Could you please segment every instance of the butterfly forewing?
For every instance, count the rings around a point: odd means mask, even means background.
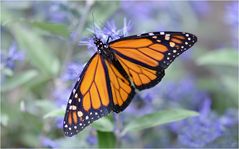
[[[127,60],[145,67],[151,69],[157,69],[161,68],[166,69],[171,63],[174,59],[192,46],[197,40],[196,36],[192,34],[188,33],[176,32],[154,32],[150,33],[146,33],[144,34],[131,36],[119,39],[110,43],[110,48],[118,55],[123,58],[127,59]]]
[[[72,136],[79,132],[94,121],[110,113],[112,105],[111,89],[109,88],[110,83],[107,70],[106,65],[102,57],[98,54],[94,54],[94,55],[85,67],[69,98],[66,110],[63,127],[64,128],[64,132],[66,136]]]

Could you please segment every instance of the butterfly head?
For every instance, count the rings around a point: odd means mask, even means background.
[[[93,38],[94,44],[95,44],[97,48],[99,53],[101,53],[104,49],[105,47],[106,49],[106,46],[100,38],[98,38],[94,33]]]

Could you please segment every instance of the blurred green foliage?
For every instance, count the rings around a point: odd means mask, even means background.
[[[152,17],[137,16],[133,17],[127,14],[122,7],[129,3],[117,1],[113,2],[95,1],[67,1],[64,3],[26,1],[22,2],[12,1],[1,1],[1,52],[6,53],[13,40],[17,43],[18,47],[25,55],[25,60],[16,62],[16,66],[13,70],[1,65],[1,147],[15,148],[20,147],[50,147],[57,148],[86,147],[97,147],[108,148],[119,147],[127,147],[127,143],[124,144],[124,135],[128,133],[140,139],[131,140],[133,147],[146,147],[137,141],[144,138],[143,134],[149,130],[153,131],[156,126],[191,117],[196,115],[197,113],[193,111],[184,109],[177,110],[173,107],[166,107],[174,110],[156,111],[150,114],[139,117],[135,113],[135,117],[129,121],[125,121],[119,134],[115,133],[116,121],[110,116],[101,119],[92,124],[93,129],[88,128],[73,138],[65,138],[61,128],[57,127],[56,118],[63,117],[65,108],[56,104],[53,93],[58,88],[63,88],[74,82],[63,82],[60,78],[66,69],[67,64],[74,60],[84,63],[91,57],[86,46],[78,46],[79,41],[87,38],[91,35],[89,28],[98,23],[101,27],[105,25],[108,20],[115,20],[118,26],[122,26],[124,17],[132,21],[133,25],[132,33],[139,33],[161,29],[168,30],[179,30],[191,32],[198,36],[199,40],[195,47],[189,54],[191,57],[186,64],[182,60],[177,60],[166,71],[166,75],[162,82],[171,80],[176,82],[185,77],[190,73],[197,77],[197,84],[199,88],[208,91],[212,98],[213,102],[213,110],[219,113],[223,113],[228,108],[238,108],[238,50],[233,45],[232,40],[235,40],[227,28],[231,28],[227,24],[223,23],[223,13],[220,8],[224,7],[228,3],[224,2],[210,2],[211,10],[207,16],[199,16],[189,2],[172,2],[172,5],[162,3],[162,6],[152,13]],[[58,4],[62,12],[68,16],[66,20],[62,22],[53,22],[45,17],[51,14],[49,5],[56,5]],[[91,144],[86,140],[89,135],[97,136],[98,144]],[[145,6],[147,10],[137,13],[145,13],[151,10]],[[135,5],[142,5],[141,2],[134,2]],[[173,22],[177,19],[181,23]],[[157,134],[153,134],[157,141]],[[46,138],[51,138],[52,142],[50,140],[46,141]],[[160,102],[160,99],[153,99],[156,101]],[[75,33],[74,39],[71,33]],[[148,2],[148,5],[155,5]]]

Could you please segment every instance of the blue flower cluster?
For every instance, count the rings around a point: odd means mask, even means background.
[[[222,131],[222,126],[218,117],[214,112],[211,112],[211,107],[210,109],[211,103],[211,101],[212,100],[208,99],[204,101],[202,106],[200,110],[200,116],[192,118],[173,124],[172,125],[173,130],[178,134],[178,138],[179,144],[182,144],[189,147],[203,147],[207,145],[209,143],[213,141],[222,135],[223,129]]]
[[[134,99],[127,109],[124,111],[128,114],[122,114],[121,119],[123,121],[131,118],[136,115],[131,113],[137,113],[137,115],[144,115],[151,112],[160,110],[169,107],[182,108],[194,110],[199,112],[199,116],[173,123],[164,127],[165,133],[165,139],[168,138],[169,143],[166,147],[212,147],[212,143],[216,147],[218,144],[218,140],[228,134],[232,129],[238,125],[238,117],[236,109],[230,109],[220,116],[216,112],[211,109],[212,101],[208,93],[198,88],[196,84],[196,80],[192,77],[184,77],[187,78],[178,82],[163,82],[155,87],[149,90],[144,91],[134,98]],[[171,146],[170,137],[166,134],[175,134],[177,137],[177,144]],[[238,145],[235,137],[229,137],[232,139],[228,142],[232,143],[231,147]],[[228,143],[223,146],[227,147]],[[130,138],[133,136],[128,136],[126,137]],[[161,142],[162,145],[166,142]],[[163,131],[161,129],[157,131]]]
[[[225,9],[226,13],[224,17],[225,19],[224,18],[225,23],[231,26],[230,30],[232,35],[233,35],[233,39],[232,42],[234,46],[235,44],[235,48],[238,49],[238,35],[237,35],[239,23],[239,16],[238,18],[239,11],[239,6],[238,1],[231,1],[230,4],[226,5]]]
[[[0,65],[1,75],[0,84],[2,84],[7,76],[11,76],[12,75],[12,71],[15,69],[17,62],[20,62],[24,60],[25,56],[23,52],[18,50],[18,48],[15,42],[13,42],[7,50],[1,50],[0,53],[0,57],[1,61]]]
[[[127,33],[131,30],[132,26],[131,22],[126,20],[126,17],[124,20],[123,27],[121,29],[117,29],[117,27],[114,21],[110,21],[106,23],[106,24],[102,29],[99,25],[95,24],[90,28],[88,29],[92,34],[96,35],[96,37],[100,38],[102,41],[106,43],[109,38],[110,42],[111,40],[115,40],[125,36],[129,34]],[[95,52],[97,51],[97,47],[95,45],[92,37],[89,38],[80,42],[79,44],[82,45],[86,45],[88,48],[89,49],[94,51]]]
[[[161,94],[166,103],[171,105],[171,107],[183,107],[187,109],[197,110],[200,114],[199,116],[180,121],[169,125],[169,130],[177,135],[178,147],[184,146],[187,147],[206,147],[211,145],[209,144],[215,144],[215,142],[226,134],[227,134],[231,127],[239,125],[238,124],[237,110],[233,109],[226,111],[224,115],[220,116],[211,108],[212,102],[209,95],[205,91],[201,90],[197,87],[194,79],[188,77],[188,79],[180,81],[178,84],[169,83],[168,86],[166,85],[163,87],[160,86],[162,92]],[[166,91],[162,88],[164,88],[173,92]],[[236,143],[235,138],[232,142]]]
[[[1,50],[0,52],[1,62],[1,67],[5,67],[12,70],[15,68],[17,60],[18,61],[23,61],[25,56],[24,57],[24,53],[21,51],[19,51],[17,46],[15,42],[14,41],[6,52],[5,54],[4,51]]]

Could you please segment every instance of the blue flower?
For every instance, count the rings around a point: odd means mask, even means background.
[[[190,1],[190,5],[191,4],[193,10],[200,16],[204,16],[208,14],[209,14],[211,9],[208,1]]]
[[[149,1],[151,2],[145,1],[121,1],[121,8],[124,15],[130,18],[134,24],[134,31],[143,33],[144,32],[149,32],[153,30],[151,29],[158,31],[163,30],[174,27],[174,29],[177,29],[181,27],[180,24],[182,11],[180,9],[180,11],[176,9],[172,9],[172,3],[168,1]],[[143,28],[144,30],[141,29]]]
[[[206,147],[211,148],[238,148],[239,144],[238,146],[238,135],[237,131],[234,130],[238,130],[238,126],[234,126],[233,128],[229,129],[228,129],[225,131],[224,131],[222,136],[218,138],[214,141],[207,145]]]
[[[86,140],[89,145],[93,145],[97,144],[97,138],[95,134],[94,135],[92,131],[87,137]]]
[[[178,140],[179,144],[185,145],[187,147],[204,147],[208,144],[212,142],[222,135],[223,131],[221,123],[219,118],[215,113],[211,111],[211,101],[212,100],[208,99],[203,102],[200,112],[200,116],[186,119],[186,120],[172,124],[174,128],[173,130],[178,134]]]
[[[61,80],[66,81],[72,81],[76,80],[77,76],[78,78],[83,69],[83,65],[81,63],[77,62],[73,62],[69,64],[66,69],[64,73],[62,74],[61,79]]]
[[[225,8],[226,13],[224,18],[225,22],[226,23],[231,26],[230,30],[231,32],[232,38],[232,40],[233,38],[232,43],[237,50],[238,48],[238,34],[237,36],[239,22],[238,13],[239,15],[238,1],[232,1],[228,6],[227,4]]]
[[[64,118],[62,116],[60,117],[56,117],[55,122],[57,128],[62,129],[63,123],[62,125]]]
[[[65,84],[61,84],[64,82],[59,81],[58,84],[58,88],[56,88],[56,89],[53,93],[53,98],[55,99],[55,103],[57,107],[61,108],[65,107],[66,104],[69,98],[71,91],[71,89],[69,88],[65,88]],[[56,117],[55,121],[57,128],[62,128],[63,118],[62,116],[58,116],[60,117]]]
[[[16,64],[17,61],[21,61],[24,60],[24,55],[22,51],[18,51],[18,50],[17,46],[15,42],[13,42],[9,48],[7,52],[9,53],[3,53],[2,51],[0,52],[1,60],[1,66],[2,64],[4,68],[5,67],[12,70],[15,68]]]
[[[83,69],[83,65],[81,63],[71,62],[67,67],[65,71],[61,76],[58,82],[57,83],[57,87],[55,91],[53,92],[53,96],[56,100],[56,104],[59,106],[65,105],[68,99],[74,84],[73,82],[75,82],[79,76]],[[67,85],[67,81],[71,81],[72,82],[70,86]]]
[[[225,111],[225,112],[219,119],[222,126],[223,132],[222,136],[217,139],[217,140],[212,143],[207,146],[209,147],[217,147],[234,148],[238,148],[238,132],[234,130],[238,130],[238,109],[230,108]]]
[[[49,22],[59,23],[63,23],[67,21],[68,21],[68,15],[66,10],[65,12],[62,8],[62,6],[64,6],[66,2],[52,2],[50,6],[49,7],[47,14],[47,20],[51,21]]]
[[[121,29],[117,29],[117,27],[114,21],[111,21],[107,22],[106,26],[103,29],[103,33],[108,36],[109,36],[114,40],[118,39],[119,38],[127,36],[132,27],[132,25],[130,21],[126,21],[128,20],[125,18],[124,19],[124,23],[122,28]]]
[[[40,137],[40,141],[43,147],[52,148],[58,148],[59,147],[58,144],[51,139],[46,137]]]
[[[96,24],[92,25],[94,26],[88,29],[92,33],[97,36],[96,37],[101,39],[105,44],[109,38],[109,41],[115,40],[126,36],[131,28],[131,22],[124,19],[124,23],[122,28],[121,29],[117,29],[116,25],[114,21],[111,21],[107,23],[106,24],[102,29]],[[97,51],[97,47],[95,45],[92,37],[89,38],[80,42],[79,44],[82,45],[87,45],[89,50]]]
[[[232,126],[238,125],[238,109],[230,108],[228,109],[227,109],[223,116],[220,118],[221,124],[225,127],[234,127]]]
[[[58,86],[59,84],[59,89],[58,87],[53,93],[53,96],[56,102],[56,105],[61,107],[65,105],[68,99],[71,92],[71,89],[69,88],[65,88],[64,85],[59,82]],[[62,87],[60,87],[61,86],[62,84]]]
[[[228,5],[226,5],[226,12],[225,19],[226,23],[227,23],[236,27],[237,27],[239,23],[238,14],[239,9],[238,6],[238,1],[233,1],[235,2],[232,2]]]
[[[40,14],[46,21],[54,23],[61,23],[68,24],[72,18],[72,17],[69,10],[68,10],[69,5],[66,4],[69,2],[65,1],[56,1],[46,2],[42,3],[37,1],[38,2],[33,2],[33,9],[31,10],[35,11],[36,14]]]
[[[152,88],[141,93],[140,94],[147,98],[147,100],[151,98],[152,102],[154,102],[154,104],[153,104],[157,109],[162,108],[162,109],[169,106],[174,107],[179,107],[194,110],[199,110],[200,108],[201,103],[208,97],[207,93],[204,91],[199,89],[196,85],[196,80],[193,78],[195,77],[185,76],[186,79],[180,80],[181,81],[175,83],[175,81],[163,81],[158,85],[153,88]]]
[[[149,21],[149,19],[154,17],[154,16],[159,14],[154,12],[164,9],[167,9],[170,3],[166,2],[154,1],[150,2],[144,1],[137,1],[139,2],[131,1],[132,2],[126,1],[122,1],[121,3],[121,7],[124,12],[130,17],[134,19],[134,21],[139,21],[143,22],[143,20],[145,21]]]
[[[180,121],[169,125],[169,129],[173,133],[177,134],[178,142],[177,146],[194,147],[200,147],[213,146],[210,144],[215,144],[218,140],[228,134],[229,128],[235,127],[235,124],[238,124],[238,120],[236,117],[236,113],[235,109],[226,111],[222,117],[218,116],[215,112],[211,110],[211,100],[208,95],[205,91],[201,90],[196,86],[196,80],[192,77],[186,77],[188,78],[177,83],[170,82],[166,82],[166,83],[156,87],[157,89],[154,90],[154,94],[156,94],[158,99],[161,96],[164,100],[162,103],[162,108],[166,106],[177,107],[185,107],[183,108],[199,111],[200,116],[186,119],[187,120]],[[232,137],[231,139],[223,143],[228,144],[228,142],[235,142]],[[157,96],[157,91],[159,92]]]

